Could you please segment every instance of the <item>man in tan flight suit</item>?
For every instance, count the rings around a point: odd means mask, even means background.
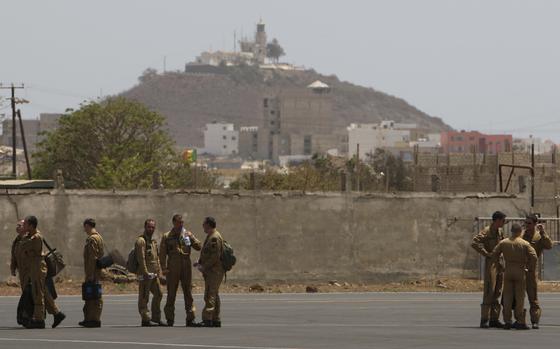
[[[19,259],[22,266],[20,270],[25,270],[22,282],[23,286],[31,284],[34,307],[32,319],[28,324],[23,324],[27,328],[45,328],[45,310],[54,317],[52,328],[56,327],[67,317],[63,313],[59,311],[51,294],[47,291],[45,286],[47,273],[47,266],[44,259],[43,248],[43,238],[37,229],[38,221],[35,216],[27,216],[24,221],[23,228],[28,235],[20,241],[18,249],[20,255],[15,259]]]
[[[522,236],[525,241],[529,242],[536,252],[539,259],[542,258],[543,250],[552,248],[553,244],[551,239],[546,233],[542,224],[538,224],[538,217],[533,214],[527,216],[525,220],[525,229]],[[530,306],[530,316],[533,329],[538,329],[542,311],[539,304],[537,290],[539,270],[540,270],[540,262],[533,272],[529,272],[527,276],[527,293]]]
[[[137,273],[139,281],[139,292],[138,307],[141,317],[141,326],[153,326],[152,323],[156,325],[164,325],[161,321],[161,311],[160,306],[162,298],[162,291],[159,279],[161,272],[157,243],[152,237],[156,227],[156,222],[152,219],[146,219],[144,226],[144,234],[138,237],[135,243],[135,251],[138,264],[138,269]],[[153,295],[151,306],[151,317],[148,306],[150,291]]]
[[[104,252],[104,245],[102,237],[95,228],[96,224],[95,220],[91,218],[87,218],[83,224],[84,230],[88,236],[85,243],[83,255],[84,259],[85,282],[94,283],[99,283],[101,279],[101,270],[97,266],[97,260],[103,256]],[[103,305],[103,301],[100,296],[100,299],[94,300],[86,300],[83,308],[84,320],[78,323],[81,326],[91,328],[101,326],[101,316]]]
[[[179,282],[183,290],[186,314],[186,327],[197,326],[194,322],[195,316],[195,308],[193,304],[192,291],[192,266],[190,258],[191,248],[197,250],[201,250],[201,242],[190,231],[186,231],[183,227],[184,222],[181,215],[175,214],[172,219],[173,227],[170,231],[164,234],[161,240],[160,249],[160,264],[162,269],[162,273],[166,276],[167,286],[167,298],[164,310],[168,326],[173,326],[175,314],[175,301]]]
[[[25,287],[24,282],[26,271],[22,269],[24,264],[20,250],[20,243],[25,237],[27,233],[24,228],[24,220],[19,220],[17,224],[16,229],[17,235],[13,241],[11,249],[11,257],[10,270],[12,276],[16,276],[17,271],[19,275],[20,286],[23,291]]]
[[[220,308],[221,304],[219,294],[219,288],[224,277],[225,272],[222,265],[221,258],[223,250],[223,239],[221,235],[216,229],[216,220],[212,217],[206,217],[203,223],[203,227],[204,231],[207,235],[202,248],[199,260],[196,264],[197,269],[202,272],[205,284],[204,298],[205,304],[202,314],[203,321],[200,325],[204,327],[221,327]]]
[[[504,283],[503,296],[503,305],[504,329],[511,329],[512,327],[518,329],[529,329],[526,323],[524,305],[526,285],[526,280],[527,270],[530,274],[535,270],[538,258],[535,251],[528,242],[521,238],[522,230],[520,224],[512,224],[510,237],[501,241],[496,247],[491,255],[492,259],[497,260],[502,254],[505,261]],[[515,310],[514,312],[516,321],[512,326],[512,305],[515,298]]]
[[[504,268],[500,260],[491,260],[490,255],[494,249],[503,238],[502,228],[505,223],[506,215],[499,211],[495,211],[492,216],[493,221],[491,225],[485,228],[477,235],[473,239],[471,246],[485,258],[483,301],[481,305],[481,315],[480,328],[486,328],[493,327],[502,328],[503,324],[499,322],[500,310],[501,310],[500,301],[503,285],[503,272]]]

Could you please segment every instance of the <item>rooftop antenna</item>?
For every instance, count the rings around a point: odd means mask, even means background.
[[[236,42],[237,44],[237,39],[236,30],[234,30],[233,37],[233,43],[234,53],[237,52],[237,47]]]

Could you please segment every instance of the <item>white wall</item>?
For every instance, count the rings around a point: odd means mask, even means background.
[[[234,130],[234,124],[218,123],[213,123],[211,124],[207,124],[204,133],[204,151],[210,154],[219,155],[227,155],[238,154],[239,131]]]
[[[356,155],[357,148],[357,144],[360,144],[359,158],[363,160],[366,159],[366,154],[374,152],[376,148],[381,148],[394,147],[398,145],[397,143],[408,142],[410,141],[410,130],[398,130],[390,128],[385,128],[381,127],[377,124],[352,124],[347,128],[348,132],[348,157],[351,158]]]

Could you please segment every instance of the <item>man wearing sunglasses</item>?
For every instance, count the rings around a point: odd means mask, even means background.
[[[532,272],[529,272],[527,276],[527,294],[530,305],[530,314],[532,326],[533,329],[539,329],[539,322],[542,311],[539,304],[537,292],[538,276],[540,269],[540,259],[544,249],[552,249],[552,241],[545,231],[543,224],[538,224],[538,217],[533,214],[526,216],[525,223],[525,229],[522,236],[524,240],[530,243],[535,250],[539,259],[538,267]]]

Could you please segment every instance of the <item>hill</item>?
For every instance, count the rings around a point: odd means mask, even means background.
[[[312,70],[300,71],[263,70],[250,66],[237,66],[235,67],[215,67],[209,72],[173,72],[157,74],[149,70],[139,78],[139,84],[121,94],[126,97],[142,102],[154,110],[160,112],[167,118],[170,133],[180,147],[203,145],[203,132],[205,124],[214,121],[234,123],[236,127],[241,126],[260,126],[262,117],[262,99],[281,89],[299,87],[304,87],[316,80],[321,80],[331,87],[334,100],[334,125],[343,129],[352,122],[373,123],[388,119],[405,123],[415,123],[420,127],[436,131],[452,129],[439,118],[430,116],[401,99],[370,88],[361,87],[348,82],[341,81],[334,75],[328,76],[322,75]]]

